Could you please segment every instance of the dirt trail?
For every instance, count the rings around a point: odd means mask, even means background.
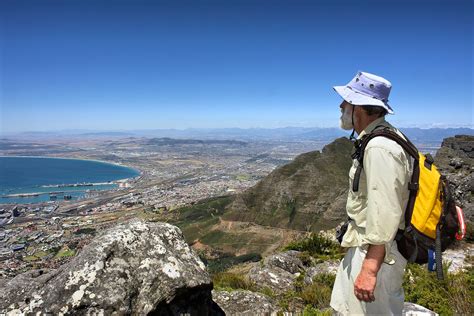
[[[262,244],[264,249],[261,255],[264,256],[271,254],[294,239],[300,238],[309,234],[308,232],[300,231],[296,230],[259,225],[251,222],[232,221],[220,219],[219,223],[213,226],[211,230],[218,230],[229,233],[237,234],[241,233],[250,234],[255,234],[259,240],[265,240],[266,242]],[[237,251],[236,255],[246,253],[246,248],[244,247]]]

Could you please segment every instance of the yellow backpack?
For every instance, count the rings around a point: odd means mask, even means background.
[[[443,280],[442,258],[441,254],[455,239],[460,228],[458,214],[454,200],[451,195],[447,179],[439,173],[430,154],[424,155],[418,151],[416,147],[404,135],[406,139],[391,130],[385,128],[376,130],[355,142],[356,149],[352,157],[359,162],[354,178],[352,191],[358,192],[360,176],[363,167],[364,151],[369,141],[375,137],[386,137],[398,143],[414,160],[413,172],[409,186],[410,193],[405,214],[405,229],[397,232],[396,240],[399,251],[408,261],[422,264],[427,263],[430,250],[435,252],[437,277]]]

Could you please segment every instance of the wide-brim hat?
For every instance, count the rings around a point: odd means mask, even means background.
[[[366,105],[383,107],[390,114],[395,114],[392,108],[388,103],[388,99],[392,86],[390,82],[382,77],[372,74],[364,72],[359,72],[346,86],[333,86],[334,90],[347,102],[354,105]]]

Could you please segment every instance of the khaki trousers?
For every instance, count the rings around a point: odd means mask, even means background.
[[[362,263],[367,252],[360,247],[350,248],[341,263],[338,270],[332,293],[330,306],[339,314],[346,315],[402,315],[404,300],[404,292],[402,287],[404,271],[406,266],[407,261],[398,251],[395,240],[392,245],[391,251],[395,258],[395,263],[391,265],[383,263],[377,275],[377,280],[374,295],[376,301],[368,303],[358,300],[354,294],[354,283],[361,269]]]

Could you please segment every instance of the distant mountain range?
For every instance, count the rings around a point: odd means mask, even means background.
[[[53,132],[27,132],[7,135],[2,138],[15,139],[23,139],[78,138],[112,138],[135,137],[157,137],[161,138],[190,139],[237,140],[247,141],[254,140],[261,140],[304,141],[308,140],[317,141],[326,141],[349,135],[349,132],[336,128],[314,128],[292,127],[270,129],[268,128],[251,128],[247,129],[237,128],[202,129],[193,128],[180,130],[174,129],[139,130],[121,131],[99,131],[77,130],[69,130]],[[417,128],[400,128],[414,143],[435,142],[441,144],[442,139],[462,134],[467,135],[474,135],[474,129],[468,128],[431,128],[427,129]]]

